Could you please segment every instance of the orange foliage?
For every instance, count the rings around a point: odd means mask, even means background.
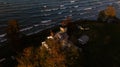
[[[69,15],[66,19],[61,22],[62,26],[67,26],[71,21],[71,17]]]
[[[111,17],[112,17],[116,16],[116,12],[114,7],[112,6],[108,6],[105,11],[105,15]]]

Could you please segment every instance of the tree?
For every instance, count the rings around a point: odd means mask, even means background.
[[[21,40],[20,39],[21,37],[19,29],[19,26],[16,20],[10,20],[8,23],[7,32],[7,36],[8,42],[10,46],[13,51],[18,51],[18,47],[20,47]]]
[[[100,11],[98,15],[98,21],[110,23],[113,22],[117,22],[115,21],[119,19],[116,18],[116,11],[114,7],[110,5],[111,6],[109,6],[104,10]]]
[[[106,19],[106,17],[103,9],[102,11],[100,11],[98,16],[98,20],[104,22]]]
[[[115,17],[116,15],[116,11],[114,7],[110,5],[111,6],[108,6],[105,10],[105,15],[109,17]]]
[[[40,63],[42,67],[66,67],[65,64],[66,60],[65,59],[65,54],[64,56],[63,51],[62,53],[60,48],[62,47],[60,45],[57,41],[50,39],[45,41],[47,42],[46,43],[49,47],[50,48],[45,48],[43,45],[41,48],[40,55],[41,53],[40,57],[41,59]]]
[[[67,17],[66,18],[66,19],[61,22],[62,27],[63,26],[66,26],[71,23],[71,17],[69,16]]]
[[[49,47],[47,48],[44,46],[41,47],[40,56],[41,60],[40,63],[41,61],[41,66],[44,67],[81,67],[82,63],[81,60],[82,62],[81,56],[79,50],[80,49],[71,43],[73,42],[70,42],[66,43],[66,46],[64,46],[63,47],[62,42],[60,42],[54,39],[49,39],[45,41],[47,46]]]
[[[72,66],[77,67],[81,67],[82,63],[81,56],[79,51],[78,48],[71,43],[65,44],[70,46],[63,47],[62,43],[58,41],[57,41],[54,39],[47,39],[45,42],[45,43],[48,47],[48,48],[44,45],[41,46],[36,48],[34,47],[28,47],[23,50],[23,53],[21,53],[16,57],[18,62],[18,66],[16,67],[74,67]]]
[[[24,49],[22,54],[20,53],[16,58],[18,62],[18,63],[17,67],[35,67],[34,62],[36,62],[32,60],[34,60],[34,52],[33,47],[28,47]]]

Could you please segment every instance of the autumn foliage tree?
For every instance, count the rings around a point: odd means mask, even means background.
[[[18,63],[17,67],[35,67],[34,63],[33,59],[34,60],[33,47],[27,47],[29,48],[25,48],[23,51],[23,53],[20,53],[16,58],[18,62]]]
[[[24,49],[22,54],[20,54],[16,57],[18,61],[18,66],[16,67],[81,67],[82,59],[81,61],[81,56],[79,51],[78,48],[71,43],[71,46],[69,47],[63,47],[60,42],[55,39],[46,39],[45,41],[45,45],[41,45],[41,46],[36,48],[34,47],[29,47]]]
[[[116,11],[114,7],[110,5],[111,6],[108,6],[105,10],[105,15],[109,17],[115,17],[116,15]]]
[[[61,25],[64,26],[68,26],[71,22],[71,17],[69,16],[67,17],[66,18],[66,19],[61,22]]]
[[[98,15],[98,20],[104,22],[111,22],[116,20],[117,19],[116,16],[116,11],[114,7],[110,5],[111,6],[109,6],[104,10],[100,11]]]
[[[41,53],[40,57],[41,59],[40,63],[42,67],[66,67],[65,64],[66,61],[65,56],[63,52],[62,53],[60,48],[62,47],[60,45],[57,41],[50,39],[48,40],[46,40],[46,42],[49,46],[50,47],[46,49],[43,45],[41,48],[40,55]]]
[[[11,48],[15,51],[18,51],[18,49],[17,49],[20,45],[21,41],[20,43],[20,35],[19,26],[16,20],[11,20],[8,22],[7,33],[7,37],[8,43],[9,43]]]
[[[23,50],[23,53],[19,54],[16,58],[18,62],[18,66],[16,67],[66,67],[65,64],[65,54],[64,56],[63,52],[60,52],[60,48],[59,43],[58,45],[55,41],[51,40],[47,40],[45,41],[50,44],[48,45],[52,48],[49,50],[47,49],[43,46],[37,48],[33,47],[28,47]]]

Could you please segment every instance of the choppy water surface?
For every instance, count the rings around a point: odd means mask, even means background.
[[[112,4],[115,7],[117,11],[117,16],[120,17],[120,11],[119,13],[120,7],[120,1],[118,0],[11,0],[1,0],[0,3],[0,42],[2,42],[6,41],[5,34],[6,36],[5,29],[7,26],[7,24],[8,20],[15,19],[19,21],[18,23],[19,23],[21,29],[20,31],[28,35],[29,35],[40,32],[42,30],[53,26],[57,24],[67,16],[71,16],[73,20],[74,21],[80,19],[96,19],[97,16],[99,11],[105,9],[105,7]]]

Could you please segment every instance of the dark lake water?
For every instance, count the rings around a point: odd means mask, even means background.
[[[120,11],[119,13],[120,7],[120,1],[118,0],[0,0],[0,42],[2,42],[6,41],[5,34],[6,36],[5,29],[7,26],[8,19],[9,20],[14,19],[18,21],[19,24],[21,29],[20,31],[26,34],[27,35],[29,35],[40,32],[42,30],[56,25],[60,23],[60,21],[66,18],[64,17],[71,16],[73,21],[80,19],[91,19],[95,20],[98,14],[98,12],[106,8],[106,6],[111,5],[111,4],[115,7],[117,12],[117,16],[120,17]]]

